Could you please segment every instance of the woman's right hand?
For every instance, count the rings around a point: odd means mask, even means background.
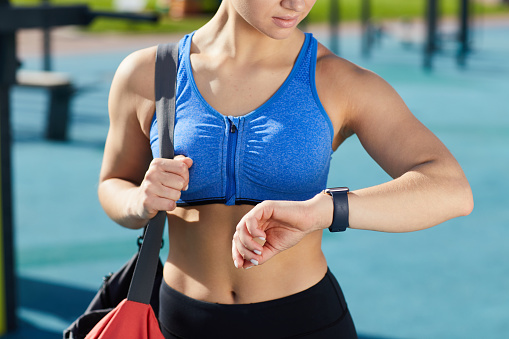
[[[140,219],[149,220],[155,216],[158,211],[173,211],[176,207],[176,202],[180,199],[181,191],[187,190],[189,183],[189,169],[193,163],[192,159],[179,154],[173,159],[156,158],[152,160],[148,169],[140,186],[136,188],[136,200],[133,204],[138,207],[135,213]]]

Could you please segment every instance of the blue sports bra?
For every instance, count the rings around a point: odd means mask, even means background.
[[[289,200],[300,201],[310,199],[326,187],[332,152],[333,127],[329,118],[319,100],[315,85],[315,77],[317,42],[310,34],[306,34],[305,40],[291,73],[273,96],[258,108],[242,116],[235,117],[223,115],[210,106],[201,95],[194,80],[190,60],[190,47],[193,34],[188,34],[180,41],[177,83],[174,137],[175,154],[185,155],[193,160],[193,165],[190,169],[189,189],[183,192],[177,206],[185,206],[218,203],[229,205],[242,204],[255,204],[265,200]],[[159,156],[157,120],[154,114],[150,132],[150,142],[154,158]]]

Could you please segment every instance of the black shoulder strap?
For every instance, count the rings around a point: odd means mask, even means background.
[[[160,152],[160,157],[165,158],[173,158],[174,154],[173,139],[173,133],[175,114],[175,93],[178,58],[178,44],[169,43],[171,44],[163,44],[158,46],[156,59],[155,82],[156,110],[156,115],[158,123],[158,129]]]
[[[158,45],[155,66],[155,85],[156,115],[158,123],[160,157],[172,159],[174,155],[173,138],[173,134],[175,110],[175,95],[176,79],[178,59],[178,44],[176,43]],[[146,230],[127,297],[128,300],[148,304],[150,303],[159,256],[160,246],[162,240],[166,215],[166,211],[160,211],[154,218],[150,220]]]

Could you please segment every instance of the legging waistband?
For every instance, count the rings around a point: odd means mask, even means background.
[[[304,291],[279,299],[249,304],[218,304],[196,300],[185,295],[168,286],[163,280],[160,291],[160,301],[159,318],[162,330],[168,338],[171,333],[171,338],[201,338],[205,336],[214,337],[215,334],[222,338],[238,337],[247,338],[255,337],[274,338],[287,338],[305,333],[310,333],[332,325],[343,319],[348,312],[346,303],[340,287],[332,273],[328,270],[324,278],[315,285]]]

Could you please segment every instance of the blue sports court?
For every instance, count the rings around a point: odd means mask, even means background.
[[[422,47],[419,39],[403,42],[398,29],[385,33],[375,45],[370,58],[362,58],[360,51],[360,38],[356,30],[341,32],[340,55],[381,75],[397,90],[417,117],[445,143],[461,164],[472,186],[476,206],[472,214],[418,233],[390,234],[351,230],[339,235],[325,234],[323,246],[331,268],[341,284],[361,339],[472,338],[509,338],[509,332],[509,87],[509,21],[500,20],[496,22],[475,22],[471,51],[464,69],[457,66],[454,58],[455,46],[447,41],[435,58],[432,72],[422,70]],[[103,49],[99,42],[86,51],[55,54],[54,70],[70,73],[79,89],[72,103],[72,121],[69,142],[51,142],[43,138],[47,97],[43,90],[16,87],[12,92],[13,184],[19,330],[5,337],[11,339],[31,338],[50,339],[61,338],[63,329],[82,313],[100,285],[104,275],[119,268],[137,250],[136,239],[140,232],[124,229],[110,221],[99,204],[96,192],[103,147],[108,127],[107,100],[109,85],[118,64],[130,51],[153,44],[153,39],[135,45]],[[353,136],[335,153],[328,186],[348,185],[353,189],[379,184],[389,178],[363,150],[358,140]],[[40,57],[23,59],[23,68],[40,69]],[[310,29],[323,44],[329,44],[327,29]],[[176,38],[160,36],[161,41]]]

